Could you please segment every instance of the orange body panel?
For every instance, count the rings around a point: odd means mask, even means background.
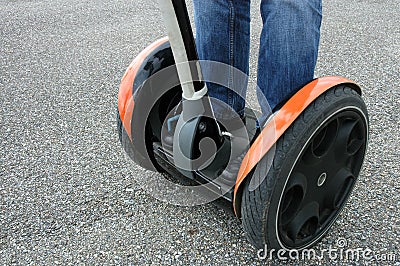
[[[272,147],[302,112],[315,100],[326,91],[334,86],[341,84],[348,83],[355,84],[351,80],[341,77],[330,76],[317,79],[308,84],[299,91],[277,112],[273,116],[252,145],[244,158],[237,176],[236,184],[234,190],[234,197],[233,204],[236,216],[238,216],[238,204],[236,199],[239,188],[242,183],[251,171],[263,157]]]
[[[134,101],[132,93],[133,91],[133,84],[138,70],[146,58],[155,48],[169,40],[165,37],[156,41],[143,50],[133,61],[129,66],[125,73],[123,77],[119,88],[118,99],[118,108],[121,120],[126,131],[129,137],[131,138],[131,120],[134,107]]]

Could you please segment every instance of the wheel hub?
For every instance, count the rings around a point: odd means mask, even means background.
[[[350,111],[343,111],[336,114],[321,126],[306,144],[293,169],[284,188],[278,211],[278,233],[283,244],[290,248],[300,248],[312,242],[322,234],[336,218],[342,208],[354,185],[362,164],[365,152],[367,135],[365,119],[358,112]]]

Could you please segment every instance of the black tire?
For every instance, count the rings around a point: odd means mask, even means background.
[[[258,166],[244,185],[242,196],[241,210],[243,227],[251,243],[256,247],[261,249],[265,247],[277,249],[302,249],[310,247],[323,237],[340,213],[353,188],[360,171],[366,151],[368,138],[368,116],[365,104],[357,92],[345,85],[341,85],[331,89],[318,98],[313,104],[308,107],[277,142],[272,166],[267,175],[263,174],[267,171]],[[249,186],[251,178],[260,178],[261,174],[265,178],[255,190],[250,191]],[[265,163],[268,158],[268,153],[259,164]]]
[[[124,150],[131,160],[134,160],[134,153],[132,143],[124,127],[123,126],[120,116],[118,108],[117,109],[117,128],[119,140]]]
[[[149,113],[148,118],[144,121],[134,121],[135,125],[145,125],[144,137],[140,137],[136,136],[136,139],[144,139],[144,147],[145,151],[143,152],[138,152],[137,146],[134,146],[124,127],[120,117],[118,106],[116,111],[117,128],[119,140],[124,150],[131,160],[148,170],[156,171],[162,173],[166,172],[158,163],[155,158],[153,150],[153,142],[161,142],[161,131],[162,123],[165,119],[167,115],[181,100],[181,88],[177,86],[165,93],[154,105]],[[142,110],[138,110],[140,106],[136,105],[136,112],[141,113]],[[143,154],[144,152],[148,155],[147,159]],[[152,94],[146,94],[151,98]],[[131,132],[135,132],[133,128]],[[169,103],[167,104],[160,104],[162,103]],[[146,114],[146,111],[142,112]]]

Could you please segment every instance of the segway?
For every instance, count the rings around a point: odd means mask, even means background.
[[[134,162],[146,169],[166,173],[188,181],[194,186],[205,185],[204,194],[216,195],[218,199],[229,203],[233,212],[242,222],[245,231],[252,244],[258,248],[268,247],[278,249],[301,249],[308,248],[322,238],[338,217],[351,193],[361,170],[367,148],[369,123],[366,107],[361,97],[361,88],[346,78],[335,76],[324,77],[313,80],[274,110],[264,125],[258,125],[256,111],[247,108],[244,118],[237,120],[243,123],[242,130],[248,141],[242,144],[229,129],[230,123],[223,125],[216,119],[203,77],[187,10],[185,0],[160,0],[160,8],[166,22],[168,37],[156,41],[139,54],[130,65],[122,79],[118,96],[118,128],[120,140],[125,151]],[[240,168],[231,187],[220,180],[220,176],[229,165],[231,158],[240,158]],[[212,153],[202,147],[205,141],[212,143]],[[241,158],[234,148],[238,146],[245,151]]]

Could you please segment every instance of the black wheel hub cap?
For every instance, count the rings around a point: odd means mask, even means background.
[[[364,118],[359,112],[347,110],[336,114],[326,122],[322,126],[311,138],[296,163],[287,182],[282,195],[278,212],[278,231],[280,240],[287,248],[302,248],[319,238],[336,218],[351,192],[361,168],[366,149],[367,133],[367,126]]]

